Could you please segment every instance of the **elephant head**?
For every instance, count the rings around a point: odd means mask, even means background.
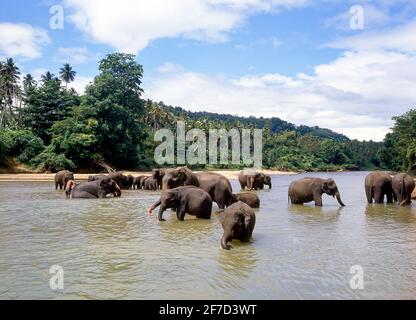
[[[336,197],[337,200],[341,206],[345,206],[346,205],[342,202],[338,188],[334,180],[332,179],[325,179],[327,180],[323,180],[321,188],[322,192],[334,197]]]
[[[162,190],[172,189],[181,186],[188,185],[192,185],[199,186],[198,180],[194,173],[187,167],[180,167],[173,169],[165,170],[164,175],[162,181]]]
[[[108,194],[113,194],[118,197],[122,196],[121,195],[121,190],[117,183],[112,179],[110,178],[106,178],[99,181],[99,186],[100,188],[99,193],[100,197],[104,197]]]
[[[166,209],[171,208],[176,209],[176,204],[178,200],[179,196],[179,191],[176,189],[170,189],[172,190],[168,190],[163,193],[162,194],[160,200],[160,207],[159,211],[158,216],[159,221],[165,221],[165,219],[163,219],[163,213]]]
[[[266,186],[267,184],[270,190],[272,188],[272,184],[270,175],[265,175],[265,179],[264,183]]]
[[[73,181],[75,180],[74,175],[74,173],[70,172],[66,172],[64,176],[64,180],[65,186],[68,181]]]

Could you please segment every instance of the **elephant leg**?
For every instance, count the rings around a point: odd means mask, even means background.
[[[393,204],[393,196],[391,192],[387,192],[386,197],[387,195],[387,203],[391,204],[392,202]]]
[[[380,191],[376,191],[374,194],[374,199],[376,204],[383,204],[384,200],[384,193],[383,193]]]
[[[314,195],[314,198],[315,206],[320,206],[321,208],[323,204],[322,203],[322,195],[318,194]]]
[[[58,183],[55,182],[55,189],[58,190]]]
[[[177,219],[180,221],[184,221],[185,213],[185,209],[182,205],[181,207],[179,207],[176,213],[177,215]]]
[[[373,200],[373,191],[371,187],[367,187],[365,188],[366,192],[366,195],[368,203],[368,204],[372,204]]]

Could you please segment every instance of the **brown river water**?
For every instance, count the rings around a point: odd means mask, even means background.
[[[363,185],[365,172],[348,173],[321,173],[273,177],[273,190],[258,191],[262,207],[257,211],[257,222],[251,243],[245,244],[234,241],[231,251],[222,250],[219,243],[223,231],[215,213],[210,220],[199,220],[186,215],[185,222],[177,222],[175,213],[165,212],[166,222],[157,222],[157,209],[152,217],[147,215],[146,208],[158,199],[159,193],[133,190],[124,192],[122,198],[97,200],[66,200],[62,192],[54,190],[53,182],[0,182],[0,299],[364,299],[416,299],[416,206],[400,208],[395,205],[367,205]],[[341,209],[334,198],[323,195],[324,208],[316,208],[311,204],[303,206],[288,205],[287,194],[288,185],[293,180],[306,175],[324,177],[332,177],[336,180],[346,207]],[[52,290],[48,284],[52,276],[49,272],[51,265],[60,265],[64,271],[64,290]],[[364,272],[364,289],[351,289],[350,284],[350,267],[359,264]],[[238,192],[237,181],[232,181],[234,190]]]

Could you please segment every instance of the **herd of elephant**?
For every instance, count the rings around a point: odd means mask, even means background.
[[[185,166],[172,169],[154,169],[151,176],[144,176],[134,177],[130,175],[126,176],[120,172],[112,172],[107,175],[90,176],[88,182],[81,184],[75,183],[74,174],[66,170],[58,172],[55,177],[55,188],[65,189],[67,198],[104,198],[108,195],[120,198],[123,189],[163,190],[160,198],[148,210],[149,215],[159,206],[158,221],[165,221],[162,214],[169,208],[176,212],[177,219],[183,221],[186,213],[202,219],[211,219],[213,201],[221,209],[217,212],[224,231],[221,241],[222,249],[230,250],[232,239],[237,239],[243,242],[248,242],[254,229],[256,218],[254,208],[260,208],[260,200],[257,194],[251,190],[262,190],[266,186],[272,188],[271,177],[255,170],[243,170],[238,176],[241,190],[238,194],[233,193],[230,181],[223,175],[212,172],[194,172]],[[396,200],[401,205],[410,204],[415,183],[412,177],[406,174],[402,173],[392,177],[386,173],[374,172],[368,175],[365,180],[365,188],[368,202],[383,203],[386,196],[388,204]],[[292,182],[289,187],[288,197],[293,204],[302,204],[314,201],[316,206],[322,206],[322,197],[324,193],[336,198],[341,206],[345,206],[341,198],[337,185],[333,179],[325,179],[306,177]]]

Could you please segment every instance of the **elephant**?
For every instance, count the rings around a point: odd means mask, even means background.
[[[179,167],[175,169],[166,169],[162,181],[162,191],[186,185],[193,185],[201,188],[206,191],[221,210],[235,202],[230,181],[225,177],[223,175],[211,172],[205,172],[193,173],[188,167]]]
[[[264,185],[267,185],[269,188],[270,190],[272,187],[271,176],[269,175],[265,175],[265,180]]]
[[[124,184],[124,188],[128,190],[133,188],[134,178],[130,173],[128,176],[127,174]]]
[[[372,205],[373,199],[376,204],[383,204],[384,200],[385,195],[387,199],[387,203],[393,203],[394,195],[392,185],[392,180],[391,176],[383,172],[372,172],[366,176],[365,181],[365,190],[368,203]]]
[[[199,187],[191,186],[182,186],[176,188],[167,190],[163,192],[159,200],[148,209],[148,213],[152,213],[153,210],[160,205],[158,217],[158,221],[166,221],[163,218],[163,213],[166,209],[171,208],[176,210],[177,219],[182,222],[186,213],[196,216],[198,218],[207,219],[211,219],[212,204],[212,200],[209,194]]]
[[[262,190],[264,189],[264,185],[268,185],[270,190],[271,188],[271,178],[270,176],[252,169],[245,169],[239,173],[238,178],[241,188],[241,190],[245,190],[246,186],[248,191],[255,190]]]
[[[411,197],[412,199],[416,199],[416,187],[412,193]]]
[[[152,178],[156,180],[157,180],[157,187],[158,189],[162,189],[162,181],[164,174],[165,173],[163,169],[153,169],[152,174]]]
[[[108,175],[108,177],[112,179],[116,182],[119,187],[124,188],[124,187],[126,183],[126,176],[124,176],[122,172],[114,171],[115,172],[110,172]]]
[[[253,232],[255,226],[256,218],[255,214],[252,208],[243,202],[239,201],[228,207],[224,210],[220,211],[219,219],[222,225],[224,232],[221,241],[221,247],[226,250],[230,250],[231,248],[230,242],[234,239],[238,239],[243,242],[248,242]]]
[[[152,178],[149,176],[143,176],[140,181],[140,189],[145,189],[145,183],[147,179]]]
[[[145,177],[146,176],[140,175],[142,176],[134,177],[133,184],[133,189],[141,189],[141,179]]]
[[[398,201],[400,206],[411,204],[411,197],[412,193],[415,188],[415,182],[413,178],[409,175],[405,173],[399,173],[392,178],[392,186],[395,197]]]
[[[144,183],[144,189],[147,190],[156,191],[157,189],[157,180],[152,178],[153,177],[150,177],[146,179]]]
[[[240,192],[236,194],[235,195],[235,200],[237,201],[241,201],[253,208],[259,208],[260,206],[260,200],[256,193],[252,192],[248,192],[246,191],[244,192]]]
[[[71,172],[67,170],[64,170],[57,172],[55,176],[55,189],[57,190],[59,185],[60,190],[61,190],[66,187],[67,182],[70,180],[75,180],[74,177],[74,173]]]
[[[109,176],[104,175],[90,175],[88,178],[88,182],[99,180],[105,178]]]
[[[319,178],[305,177],[306,178],[299,179],[292,182],[289,187],[288,197],[292,204],[302,204],[314,201],[316,206],[322,206],[322,194],[325,193],[334,197],[336,197],[338,201],[341,206],[345,206],[341,199],[341,197],[337,185],[333,179],[323,179]]]
[[[74,182],[76,181],[72,180],[69,180],[66,185],[65,190],[65,192],[66,198],[70,198],[72,190],[78,185],[80,185]]]
[[[247,190],[250,191],[259,186],[259,185],[264,183],[264,176],[265,175],[261,176],[260,172],[250,169],[245,169],[239,173],[238,178],[241,188],[241,190],[244,190],[247,186]]]
[[[78,185],[73,188],[71,194],[71,198],[105,198],[108,194],[112,194],[116,197],[121,197],[121,190],[117,183],[111,178],[108,177],[103,179],[90,182],[83,184]]]

